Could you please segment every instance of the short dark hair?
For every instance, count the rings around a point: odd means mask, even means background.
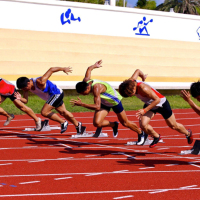
[[[191,95],[195,98],[200,95],[200,81],[192,83],[191,87],[190,88]]]
[[[76,89],[77,93],[79,93],[84,92],[87,88],[88,85],[90,85],[86,82],[82,81],[83,82],[78,82],[76,85]]]
[[[121,96],[125,97],[129,97],[131,96],[133,92],[133,88],[134,88],[136,84],[135,81],[130,80],[126,80],[122,82],[119,86],[119,92],[121,95]]]
[[[16,82],[17,88],[21,89],[25,87],[27,87],[27,83],[31,81],[26,77],[21,77],[19,78],[18,78]]]

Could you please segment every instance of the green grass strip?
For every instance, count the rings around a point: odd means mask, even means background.
[[[82,101],[83,102],[88,104],[92,104],[94,103],[92,95],[85,96],[71,95],[65,95],[64,100],[65,105],[67,110],[71,112],[88,112],[92,110],[77,106],[73,107],[70,104],[70,100],[73,99],[77,99],[78,96]],[[135,97],[130,97],[132,98],[123,98],[122,101],[123,106],[126,112],[127,111],[134,110],[138,110],[142,108],[144,103],[142,101]],[[167,98],[172,108],[173,109],[177,109],[190,108],[189,104],[182,99],[179,95],[175,95],[171,96],[167,96]],[[36,114],[40,113],[42,108],[45,103],[45,101],[41,99],[37,96],[32,95],[29,97],[29,101],[26,105],[31,108]],[[15,106],[10,99],[6,99],[1,105],[0,107],[2,107],[7,112],[15,114],[15,115],[24,114],[22,111],[15,107]],[[195,98],[193,100],[198,106],[198,103]]]

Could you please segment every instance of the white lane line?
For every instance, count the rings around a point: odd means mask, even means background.
[[[21,194],[14,194],[0,195],[0,197],[11,197],[32,196],[45,196],[62,195],[74,195],[91,194],[98,194],[115,193],[122,193],[145,192],[153,192],[166,190],[169,191],[181,191],[186,189],[180,188],[169,188],[167,189],[152,189],[136,190],[124,190],[108,191],[94,191],[78,192],[73,192],[57,193],[43,193]],[[185,190],[200,190],[200,186],[199,188],[188,188]]]
[[[18,184],[28,184],[37,183],[41,181],[31,181],[29,182],[22,182]]]
[[[156,150],[163,150],[168,149],[170,148],[159,148]]]
[[[141,169],[147,169],[156,168],[154,167],[147,167],[143,168],[138,168]]]
[[[148,192],[151,194],[153,194],[157,193],[170,191],[170,189],[159,189],[161,190],[156,190],[152,192]],[[178,188],[181,190],[185,190],[199,186],[197,185],[190,185],[192,186],[186,186]]]
[[[132,148],[150,148],[147,146],[139,147],[134,145],[132,146],[127,147],[130,149],[127,149],[133,151],[137,153],[138,152],[148,152],[148,150],[136,150]],[[6,148],[0,148],[0,150],[24,150],[25,148],[23,147],[10,147]],[[43,149],[43,150],[47,149],[47,150],[51,149],[55,149],[62,148],[63,150],[63,147],[40,147],[38,146],[36,150],[38,150]],[[106,148],[103,146],[98,146],[84,147],[84,146],[80,148],[85,149],[83,148],[87,149],[101,149]],[[191,148],[191,146],[166,146],[166,148]],[[109,146],[109,147],[105,147],[107,148],[117,148],[115,147]],[[118,153],[110,153],[113,155],[120,154]],[[129,137],[127,140],[130,139]],[[29,149],[31,148],[26,148],[28,149]],[[74,148],[73,146],[72,148]],[[118,148],[120,148],[119,146]]]
[[[200,166],[199,165],[191,164],[190,165],[200,168]]]
[[[129,196],[124,196],[112,198],[115,199],[122,199],[126,198],[135,197],[132,195],[127,195]]]
[[[0,166],[11,165],[14,163],[2,163],[4,164],[0,164]]]
[[[186,189],[196,187],[199,185],[193,185],[189,186],[179,187],[182,189]]]
[[[148,192],[151,194],[159,193],[164,192],[170,191],[167,189],[160,189],[162,190],[157,190],[153,192]]]
[[[69,161],[73,160],[72,161],[76,160],[80,161],[97,160],[126,160],[132,158],[136,160],[148,160],[157,159],[155,160],[163,159],[161,160],[165,159],[169,159],[169,158],[174,160],[175,159],[179,158],[186,159],[191,159],[189,160],[193,159],[194,161],[195,157],[171,157],[167,155],[160,155],[160,157],[145,157],[147,158],[139,157],[141,158],[133,157],[127,157],[129,158],[125,157],[119,158],[120,157],[115,158],[117,157],[109,158],[104,158],[99,156],[96,158],[91,157],[85,158],[86,157],[82,158],[68,158]],[[18,159],[4,160],[0,160],[0,162],[23,162],[36,161],[40,162],[38,161],[58,161],[58,160],[62,161],[63,160],[67,160],[67,157],[66,159],[58,158],[60,159],[56,158],[55,159],[51,158],[53,159]],[[195,158],[198,159],[198,157]]]
[[[44,162],[46,160],[44,159],[37,159],[39,160],[35,159],[37,160],[31,160],[27,162],[31,163],[40,162]]]
[[[130,170],[122,170],[118,171],[113,171],[113,173],[117,173],[128,172]]]
[[[56,158],[59,160],[67,160],[75,158],[73,157],[66,157],[62,158]]]
[[[101,154],[96,154],[98,155],[87,155],[84,157],[90,157],[97,156],[101,156]]]
[[[23,146],[22,148],[24,149],[25,148],[37,148],[39,146]]]
[[[69,148],[73,148],[71,146],[61,143],[57,143],[59,144],[55,144],[52,146],[61,146]]]
[[[93,172],[89,173],[90,172],[86,172],[84,173],[64,173],[48,174],[23,174],[19,175],[21,174],[11,175],[0,175],[1,178],[10,177],[34,177],[39,176],[37,177],[46,176],[68,176],[81,175],[96,174],[97,172]],[[164,170],[166,171],[126,171],[128,172],[122,171],[121,174],[139,174],[143,173],[141,174],[148,173],[200,173],[200,170],[169,170],[170,171]],[[97,173],[99,173],[107,175],[114,174],[116,173],[110,172],[99,172]]]
[[[89,176],[102,175],[104,173],[89,173],[86,175],[84,176]]]
[[[54,180],[62,180],[67,179],[71,179],[73,177],[63,177],[61,178],[54,178]]]
[[[178,164],[169,164],[167,165],[164,166],[171,166],[180,165]]]

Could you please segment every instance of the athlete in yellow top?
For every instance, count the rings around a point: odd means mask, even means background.
[[[105,119],[112,107],[113,111],[117,114],[118,119],[122,125],[138,133],[138,140],[137,144],[139,145],[143,145],[144,137],[148,136],[147,135],[139,129],[137,125],[133,122],[129,121],[127,117],[121,102],[122,96],[110,85],[106,82],[99,80],[94,79],[90,79],[91,77],[91,71],[94,69],[102,67],[101,65],[103,60],[99,60],[99,61],[89,67],[88,68],[86,72],[85,76],[82,82],[77,83],[76,88],[77,92],[81,94],[82,95],[87,95],[90,93],[92,93],[94,97],[94,104],[84,104],[79,97],[77,101],[73,99],[70,101],[73,106],[81,106],[95,111],[94,115],[93,124],[98,130],[100,135],[100,133],[102,129],[102,127],[112,127],[113,131],[113,136],[117,138],[118,132],[118,122],[111,122]]]

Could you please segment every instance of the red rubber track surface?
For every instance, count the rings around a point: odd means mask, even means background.
[[[64,134],[60,134],[60,130],[54,130],[45,132],[23,131],[28,127],[34,127],[34,121],[26,115],[15,116],[14,120],[6,127],[2,126],[6,118],[0,117],[0,198],[20,200],[23,199],[55,199],[84,200],[137,199],[154,199],[167,199],[195,200],[200,199],[200,155],[186,154],[188,155],[179,155],[182,150],[190,150],[194,144],[188,145],[185,136],[169,128],[166,124],[161,115],[157,114],[150,123],[157,132],[161,134],[164,143],[159,143],[155,148],[151,148],[147,145],[141,146],[133,145],[129,146],[125,145],[128,141],[137,141],[137,134],[119,124],[119,133],[117,138],[113,138],[111,128],[104,128],[103,132],[108,134],[108,137],[100,138],[71,138],[76,132],[75,127],[70,123],[68,129]],[[199,124],[200,118],[195,112],[190,109],[178,109],[173,111],[176,117],[177,121],[193,131],[194,140],[200,140]],[[86,113],[74,113],[75,118],[83,123],[87,128],[87,132],[95,132],[96,128],[92,125],[93,117],[93,112]],[[135,111],[126,112],[130,120],[138,124],[138,120],[135,116]],[[111,121],[117,121],[116,115],[111,111],[106,118]],[[59,126],[57,123],[50,121],[50,126]]]

